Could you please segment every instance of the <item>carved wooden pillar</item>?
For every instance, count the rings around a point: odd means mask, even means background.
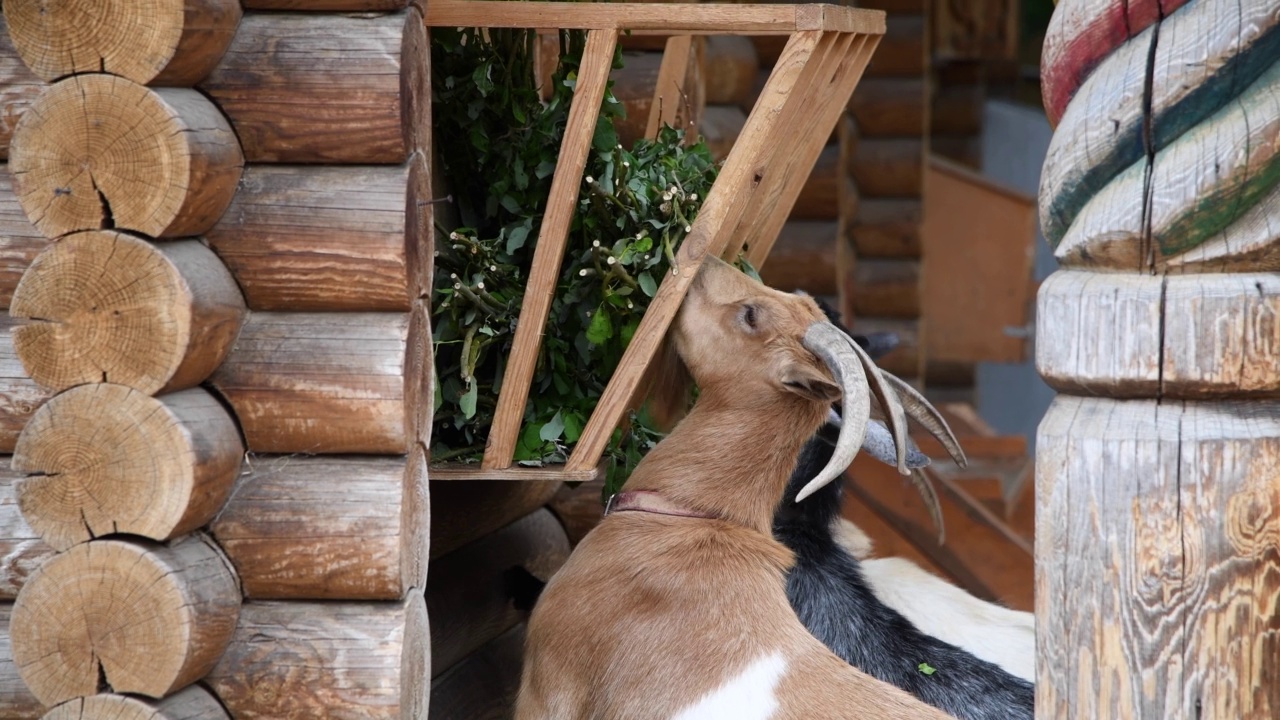
[[[1040,198],[1042,226],[1064,268],[1045,281],[1039,295],[1037,367],[1060,394],[1039,428],[1037,466],[1037,607],[1039,652],[1037,718],[1280,718],[1280,399],[1280,8],[1264,0],[1060,0],[1046,40],[1042,68],[1046,108],[1057,129],[1045,164]]]

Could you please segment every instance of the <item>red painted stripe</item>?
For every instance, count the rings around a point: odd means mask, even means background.
[[[1056,126],[1071,99],[1099,63],[1123,43],[1154,24],[1161,15],[1167,16],[1191,0],[1061,0],[1056,9],[1046,36],[1041,61],[1042,91],[1046,112],[1051,123]]]

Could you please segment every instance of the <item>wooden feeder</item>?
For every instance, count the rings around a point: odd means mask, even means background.
[[[484,458],[479,467],[456,464],[431,467],[432,480],[514,479],[584,481],[594,479],[607,441],[631,405],[639,384],[700,265],[708,255],[734,259],[741,251],[756,268],[763,264],[885,30],[884,13],[825,5],[752,5],[523,3],[438,0],[427,5],[425,20],[429,27],[543,28],[587,30],[587,41],[516,332]],[[664,279],[566,464],[551,468],[513,468],[513,456],[593,134],[618,38],[624,30],[636,35],[669,36],[656,92],[680,89],[691,35],[787,35],[785,47],[676,257],[676,271]],[[654,103],[653,107],[675,108],[679,103]],[[656,129],[659,119],[650,114],[650,129]]]

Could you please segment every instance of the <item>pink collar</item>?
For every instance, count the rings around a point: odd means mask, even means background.
[[[603,513],[607,515],[613,512],[630,511],[637,511],[663,515],[704,519],[716,519],[717,516],[692,510],[665,499],[655,491],[625,491],[610,496]]]

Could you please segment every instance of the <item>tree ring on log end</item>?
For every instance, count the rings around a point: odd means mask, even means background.
[[[14,292],[10,315],[32,321],[13,330],[15,350],[28,374],[40,385],[57,390],[92,382],[112,382],[134,387],[148,394],[194,386],[204,380],[222,363],[236,336],[245,315],[243,300],[229,272],[209,249],[193,240],[156,245],[113,230],[76,233],[50,246],[33,261]]]
[[[49,238],[80,230],[122,228],[157,237],[173,237],[203,233],[215,223],[232,199],[244,164],[238,141],[226,119],[211,102],[194,90],[174,88],[151,89],[122,78],[106,75],[76,75],[50,86],[20,119],[10,146],[10,168],[19,202],[36,227]]]
[[[48,711],[40,720],[93,720],[97,718],[110,718],[114,720],[230,720],[224,709],[209,692],[195,685],[157,702],[147,701],[136,697],[111,694],[102,694],[70,700]]]
[[[53,398],[37,411],[19,438],[12,461],[14,470],[31,474],[17,484],[18,504],[27,522],[47,543],[60,551],[102,535],[126,533],[163,541],[206,524],[223,505],[237,476],[243,450],[235,422],[217,400],[200,388],[154,398],[118,384],[92,384],[74,388]]]
[[[1043,330],[1036,339],[1036,367],[1048,384],[1060,392],[1124,398],[1148,397],[1181,398],[1280,397],[1280,277],[1273,273],[1158,276],[1061,271],[1044,280],[1038,296],[1037,323]]]
[[[78,73],[110,73],[141,83],[188,86],[200,81],[216,64],[231,41],[242,14],[237,0],[60,0],[56,2],[10,2],[4,8],[15,47],[31,70],[47,82]]]
[[[14,661],[24,682],[44,705],[54,705],[78,696],[97,694],[101,674],[114,692],[163,697],[203,677],[226,649],[235,628],[242,598],[229,564],[205,537],[187,536],[170,546],[119,540],[104,540],[81,544],[51,559],[30,578],[15,601],[10,628]]]

